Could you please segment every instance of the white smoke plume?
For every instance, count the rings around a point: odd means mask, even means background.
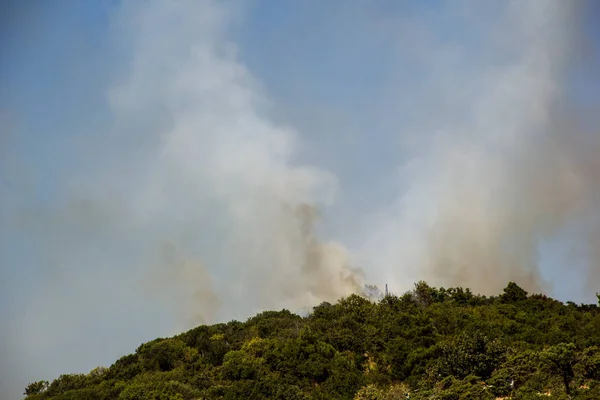
[[[596,199],[600,193],[600,170],[593,154],[598,150],[596,132],[585,132],[568,122],[563,85],[566,71],[572,62],[573,24],[580,9],[572,4],[558,1],[506,2],[495,21],[490,22],[480,39],[484,44],[477,58],[460,46],[443,49],[433,46],[433,51],[449,59],[439,68],[429,67],[425,88],[440,89],[418,105],[431,120],[418,123],[413,135],[425,135],[413,152],[414,160],[405,167],[406,191],[390,210],[380,212],[373,228],[373,234],[366,251],[374,261],[386,265],[396,286],[406,288],[416,279],[422,278],[435,285],[470,287],[487,294],[498,293],[510,279],[535,292],[551,292],[552,288],[541,272],[538,251],[541,244],[570,229],[571,225],[597,219]],[[589,265],[589,278],[598,271],[598,264],[596,260]],[[587,242],[590,234],[581,232],[576,241]],[[423,125],[433,130],[433,134],[419,130]],[[428,54],[425,59],[431,62],[435,56]],[[472,14],[464,22],[473,24]],[[564,267],[567,274],[571,267],[567,263]],[[384,255],[377,258],[371,256],[376,253]]]
[[[116,18],[115,31],[131,55],[128,68],[109,92],[109,101],[117,122],[115,142],[137,141],[143,143],[139,154],[123,160],[88,183],[96,193],[115,186],[115,176],[122,180],[114,194],[121,197],[120,222],[145,232],[140,250],[145,257],[140,260],[158,279],[152,290],[165,293],[181,302],[176,308],[189,311],[192,323],[215,322],[222,295],[228,296],[230,310],[244,308],[242,314],[271,307],[286,306],[296,310],[307,303],[336,300],[360,289],[362,277],[350,267],[343,247],[317,241],[312,225],[314,217],[308,210],[333,203],[338,183],[333,175],[316,167],[300,165],[294,159],[298,136],[292,129],[272,123],[267,115],[269,106],[258,84],[237,57],[235,45],[225,35],[226,25],[234,23],[235,11],[229,4],[210,1],[180,1],[167,5],[158,0],[141,3],[125,3]],[[175,281],[172,291],[162,285],[170,279]]]

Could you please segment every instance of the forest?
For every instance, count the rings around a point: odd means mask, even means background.
[[[400,296],[388,294],[363,296],[351,295],[334,304],[322,303],[305,316],[299,316],[287,310],[263,312],[243,322],[237,321],[197,327],[173,337],[157,339],[143,344],[108,367],[99,367],[86,374],[64,374],[51,382],[41,381],[30,383],[25,389],[26,400],[113,400],[272,399],[290,400],[327,399],[371,400],[416,399],[458,400],[463,399],[600,399],[600,306],[593,304],[564,303],[541,294],[530,294],[512,281],[497,296],[483,296],[462,288],[436,288],[419,281],[412,290]]]

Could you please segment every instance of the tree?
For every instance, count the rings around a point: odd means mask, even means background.
[[[550,367],[552,371],[560,375],[563,381],[565,388],[566,394],[570,395],[570,384],[574,377],[574,373],[573,366],[577,363],[576,348],[573,343],[565,344],[567,343],[561,343],[544,350],[541,354],[542,360],[546,362]]]
[[[87,377],[82,374],[63,374],[53,381],[48,387],[45,393],[50,396],[55,396],[60,395],[68,391],[81,389],[85,387],[87,383]]]
[[[440,346],[441,353],[439,359],[439,371],[444,376],[451,375],[460,379],[472,374],[487,379],[500,363],[504,355],[504,347],[496,340],[491,340],[477,331],[471,334],[463,334],[453,341],[445,343]]]
[[[230,351],[225,355],[222,367],[222,373],[225,378],[231,380],[255,379],[260,375],[262,367],[262,360],[251,355],[243,351]]]
[[[419,281],[414,285],[415,287],[413,292],[415,301],[422,306],[426,306],[430,305],[433,301],[433,289],[424,281]]]
[[[586,378],[591,379],[600,380],[600,347],[596,346],[592,346],[584,350],[581,356],[580,363],[583,370],[583,373]]]
[[[449,297],[455,302],[460,305],[465,305],[469,303],[474,297],[472,293],[468,287],[466,290],[461,287],[455,288],[449,288],[448,293]]]
[[[504,293],[500,296],[502,301],[506,303],[512,303],[525,300],[527,299],[528,293],[514,282],[510,282],[504,290]]]
[[[49,383],[50,382],[43,380],[31,383],[27,386],[25,390],[24,395],[28,396],[42,393],[47,390]]]
[[[157,340],[143,345],[139,347],[137,352],[142,365],[147,370],[169,371],[184,363],[192,357],[194,353],[198,352],[194,349],[188,348],[182,341],[174,339],[167,339],[163,340]]]

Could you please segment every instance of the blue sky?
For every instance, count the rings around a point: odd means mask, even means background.
[[[593,249],[600,232],[594,203],[600,191],[595,152],[597,148],[598,48],[600,8],[593,1],[572,6],[556,2],[329,1],[181,2],[170,8],[159,2],[66,2],[59,5],[33,0],[5,6],[0,55],[0,312],[7,323],[0,330],[0,397],[17,397],[28,382],[109,364],[145,340],[175,333],[200,322],[245,318],[264,308],[305,309],[316,301],[336,299],[355,290],[338,279],[350,275],[358,283],[389,284],[394,291],[407,291],[418,278],[445,286],[469,286],[486,293],[497,293],[509,279],[564,300],[594,301],[594,278],[600,278]],[[308,244],[288,208],[308,203],[321,209],[316,276],[304,274],[301,267],[314,245]]]

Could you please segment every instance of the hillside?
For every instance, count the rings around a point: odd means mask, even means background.
[[[323,303],[304,318],[285,310],[264,312],[242,322],[200,326],[172,338],[159,339],[143,344],[132,354],[123,357],[107,368],[100,367],[87,374],[65,374],[51,383],[44,381],[32,383],[26,388],[27,400],[106,399],[138,400],[241,399],[455,399],[539,399],[541,394],[556,399],[600,399],[600,307],[592,305],[565,304],[542,295],[530,295],[511,281],[499,296],[484,297],[462,288],[438,289],[419,282],[414,290],[399,297],[389,295],[373,301],[354,295],[333,304]]]

